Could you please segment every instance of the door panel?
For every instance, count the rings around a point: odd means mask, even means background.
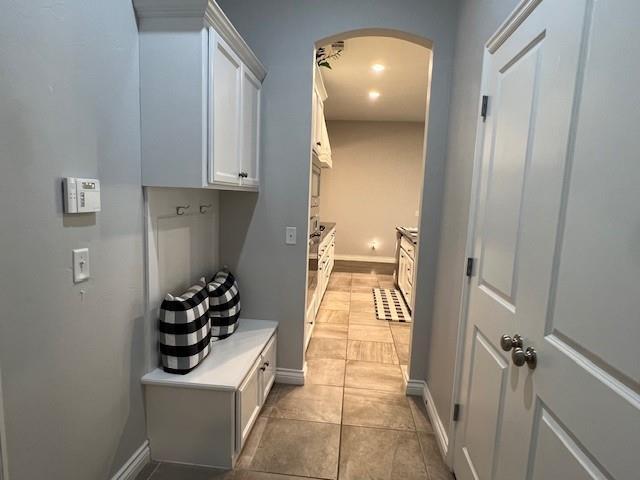
[[[570,433],[565,430],[563,426],[558,423],[551,414],[544,409],[540,409],[541,417],[536,423],[539,429],[533,455],[531,480],[563,479],[580,480],[587,480],[594,479],[603,480],[607,478],[591,460],[582,448],[575,442]]]
[[[488,287],[514,305],[515,288],[514,281],[520,221],[520,214],[525,168],[528,155],[528,133],[532,126],[532,121],[535,115],[534,104],[534,96],[541,46],[538,41],[532,47],[528,45],[525,51],[518,52],[499,72],[495,97],[498,104],[496,108],[496,126],[493,139],[494,147],[491,158],[483,232],[480,272],[480,282]]]
[[[262,403],[261,373],[260,368],[262,365],[261,358],[258,358],[236,393],[236,451],[239,452],[247,439],[258,416]]]
[[[242,179],[242,185],[258,185],[259,147],[260,107],[261,84],[248,69],[243,68],[242,83],[242,98],[241,163],[240,170],[248,175]]]
[[[240,133],[241,63],[238,57],[214,31],[210,28],[210,96],[212,104],[210,108],[210,116],[211,132],[209,148],[210,156],[209,162],[210,182],[238,183]]]
[[[640,74],[640,47],[633,20],[640,17],[640,3],[632,1],[548,0],[541,2],[526,2],[488,46],[484,61],[483,88],[491,100],[477,160],[478,210],[473,245],[480,266],[478,276],[470,280],[464,365],[461,389],[462,417],[455,431],[454,468],[459,480],[473,479],[637,478],[640,422],[640,356],[636,355],[640,332],[639,244],[640,166],[636,153],[640,150],[640,92],[636,84]],[[501,334],[522,334],[524,346],[537,350],[537,367],[519,366],[498,345]],[[483,350],[504,361],[507,381],[497,382],[496,374],[477,353]],[[487,441],[482,445],[474,434],[483,427]],[[480,385],[496,391],[477,393]],[[488,410],[487,404],[495,405],[498,397],[501,407]]]
[[[261,358],[263,371],[261,369],[262,402],[260,403],[264,404],[275,381],[276,371],[277,341],[277,337],[274,335],[265,348]]]
[[[471,383],[468,402],[469,408],[466,416],[465,435],[465,459],[469,464],[469,468],[480,478],[491,478],[495,456],[495,444],[503,408],[504,386],[508,364],[502,356],[480,332],[475,331],[472,358]]]

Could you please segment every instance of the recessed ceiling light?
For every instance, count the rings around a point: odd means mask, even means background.
[[[376,63],[371,66],[371,70],[375,73],[380,73],[384,71],[385,70],[385,66],[381,64],[377,63]]]
[[[375,90],[370,90],[368,94],[370,100],[377,100],[380,96],[380,92]]]

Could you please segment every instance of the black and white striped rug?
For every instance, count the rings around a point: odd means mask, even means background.
[[[392,289],[373,288],[372,291],[374,299],[376,313],[376,317],[381,320],[404,322],[411,322],[411,317],[403,298],[401,298],[401,294],[398,290]]]

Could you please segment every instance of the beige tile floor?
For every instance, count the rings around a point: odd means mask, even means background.
[[[152,462],[136,480],[281,480],[304,479],[355,480],[367,479],[386,480],[449,480],[454,479],[441,459],[433,432],[421,399],[405,396],[404,372],[408,361],[410,326],[376,319],[371,287],[391,288],[392,278],[386,273],[354,268],[354,272],[339,271],[332,274],[307,353],[307,375],[305,386],[275,385],[245,446],[234,471],[227,471]]]

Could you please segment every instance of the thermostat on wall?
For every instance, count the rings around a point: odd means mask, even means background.
[[[99,212],[101,209],[100,192],[100,181],[95,179],[68,177],[63,178],[64,202],[64,213],[84,213]]]

